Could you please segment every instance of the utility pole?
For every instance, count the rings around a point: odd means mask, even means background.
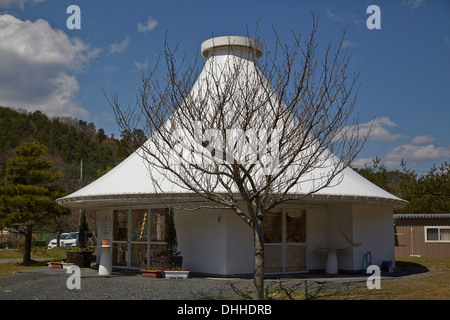
[[[80,184],[82,183],[83,177],[83,161],[81,158],[80,167]]]

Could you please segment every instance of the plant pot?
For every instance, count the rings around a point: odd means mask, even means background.
[[[142,276],[145,278],[162,278],[162,270],[141,270]]]
[[[164,272],[166,280],[167,279],[187,279],[189,276],[190,271],[186,270],[175,271],[173,270],[165,270]]]
[[[102,245],[106,245],[105,246],[110,244],[110,240],[102,240]]]
[[[51,268],[54,269],[63,269],[63,263],[61,262],[50,262]]]
[[[151,258],[151,266],[155,269],[161,270],[172,269],[175,267],[180,267],[181,269],[183,258],[182,256],[156,256]]]
[[[83,251],[81,252],[68,252],[66,253],[67,261],[68,263],[72,263],[77,266],[81,268],[89,268],[91,265],[93,251]]]

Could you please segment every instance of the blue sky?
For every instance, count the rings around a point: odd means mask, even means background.
[[[319,16],[318,41],[322,49],[339,41],[344,29],[348,27],[344,45],[352,51],[351,72],[359,72],[360,88],[356,108],[362,128],[375,118],[371,136],[355,163],[360,166],[377,156],[390,168],[396,168],[402,159],[419,173],[425,173],[434,164],[438,165],[450,159],[450,1],[443,0],[339,1],[312,0],[308,1],[155,1],[141,0],[127,1],[71,0],[0,0],[0,105],[33,110],[39,109],[51,116],[69,116],[95,123],[97,128],[104,128],[107,134],[119,135],[112,111],[103,94],[102,87],[108,93],[117,92],[122,103],[133,102],[140,84],[140,67],[151,67],[162,50],[166,33],[171,46],[179,45],[179,52],[186,54],[186,63],[193,63],[197,56],[200,67],[203,63],[199,50],[202,42],[214,36],[233,35],[245,35],[247,27],[251,34],[259,20],[258,35],[270,46],[274,41],[274,27],[283,42],[290,42],[291,31],[308,33],[311,28],[311,11]],[[68,29],[66,22],[70,15],[65,11],[73,3],[81,8],[81,29]],[[370,4],[380,7],[381,29],[368,30],[365,22],[371,15],[365,12]]]

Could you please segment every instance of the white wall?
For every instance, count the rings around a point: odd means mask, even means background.
[[[333,205],[329,206],[327,216],[327,246],[347,248],[347,250],[338,250],[338,265],[340,270],[357,271],[361,270],[365,252],[371,251],[372,259],[372,264],[380,265],[383,260],[395,260],[394,234],[393,223],[393,210],[391,206],[385,206],[369,204],[345,204],[341,205]],[[347,237],[352,243],[348,242]]]
[[[225,275],[229,275],[248,274],[253,272],[253,237],[251,228],[242,221],[234,212],[225,210],[213,209],[203,209],[194,211],[184,212],[175,210],[175,220],[177,232],[178,243],[178,247],[183,257],[183,267],[194,272],[210,274]]]
[[[177,233],[178,249],[183,257],[183,268],[188,269],[193,272],[216,274],[226,274],[226,222],[218,218],[224,215],[223,210],[213,209],[200,209],[202,210],[190,211],[174,210],[175,214],[174,216]]]
[[[327,252],[318,248],[327,246],[327,212],[325,207],[321,208],[307,207],[306,226],[306,231],[307,253],[307,263],[308,271],[313,270],[323,269],[326,264]]]
[[[336,205],[330,205],[327,209],[327,247],[345,248],[346,250],[337,250],[338,264],[338,268],[341,270],[353,270],[353,247],[346,239],[346,237],[354,241],[353,235],[352,222],[352,208],[351,204],[340,204]]]
[[[234,212],[230,211],[225,213],[222,217],[225,218],[227,235],[226,254],[227,263],[226,268],[226,273],[231,275],[236,274],[249,274],[253,273],[254,251],[253,236],[253,232],[250,226],[249,226],[238,216]]]
[[[360,271],[365,252],[371,251],[372,260],[372,264],[381,265],[382,261],[395,261],[394,225],[393,218],[393,209],[389,206],[363,205],[353,205],[353,233],[356,240],[363,243],[358,247],[354,248],[354,263],[353,268]]]

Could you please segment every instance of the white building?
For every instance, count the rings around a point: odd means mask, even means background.
[[[331,274],[337,270],[360,271],[365,252],[371,251],[373,265],[395,260],[393,214],[393,206],[402,206],[405,202],[371,183],[347,167],[342,174],[340,183],[332,187],[325,188],[302,200],[289,202],[275,209],[265,217],[265,269],[267,273],[288,273],[327,269]],[[166,193],[157,192],[148,173],[151,166],[136,151],[115,168],[89,185],[63,198],[58,199],[58,203],[67,207],[93,209],[98,209],[98,234],[99,244],[104,235],[111,236],[112,265],[116,267],[141,269],[149,266],[152,255],[162,250],[164,246],[164,217],[169,210],[164,204],[173,200],[190,202],[206,200],[172,183],[162,175],[158,176]],[[183,267],[196,273],[227,276],[253,273],[253,232],[234,212],[223,209],[200,209],[192,212],[173,208],[178,238],[178,248],[183,256]],[[207,58],[205,69],[212,70],[208,63],[213,52],[222,54],[224,59],[242,59],[242,52],[254,52],[258,59],[263,53],[261,44],[242,37],[221,37],[205,41],[202,45],[202,55]],[[308,186],[305,181],[301,187],[305,190]],[[152,172],[153,178],[161,172]],[[97,256],[100,262],[101,250]],[[206,73],[204,69],[200,78]]]

